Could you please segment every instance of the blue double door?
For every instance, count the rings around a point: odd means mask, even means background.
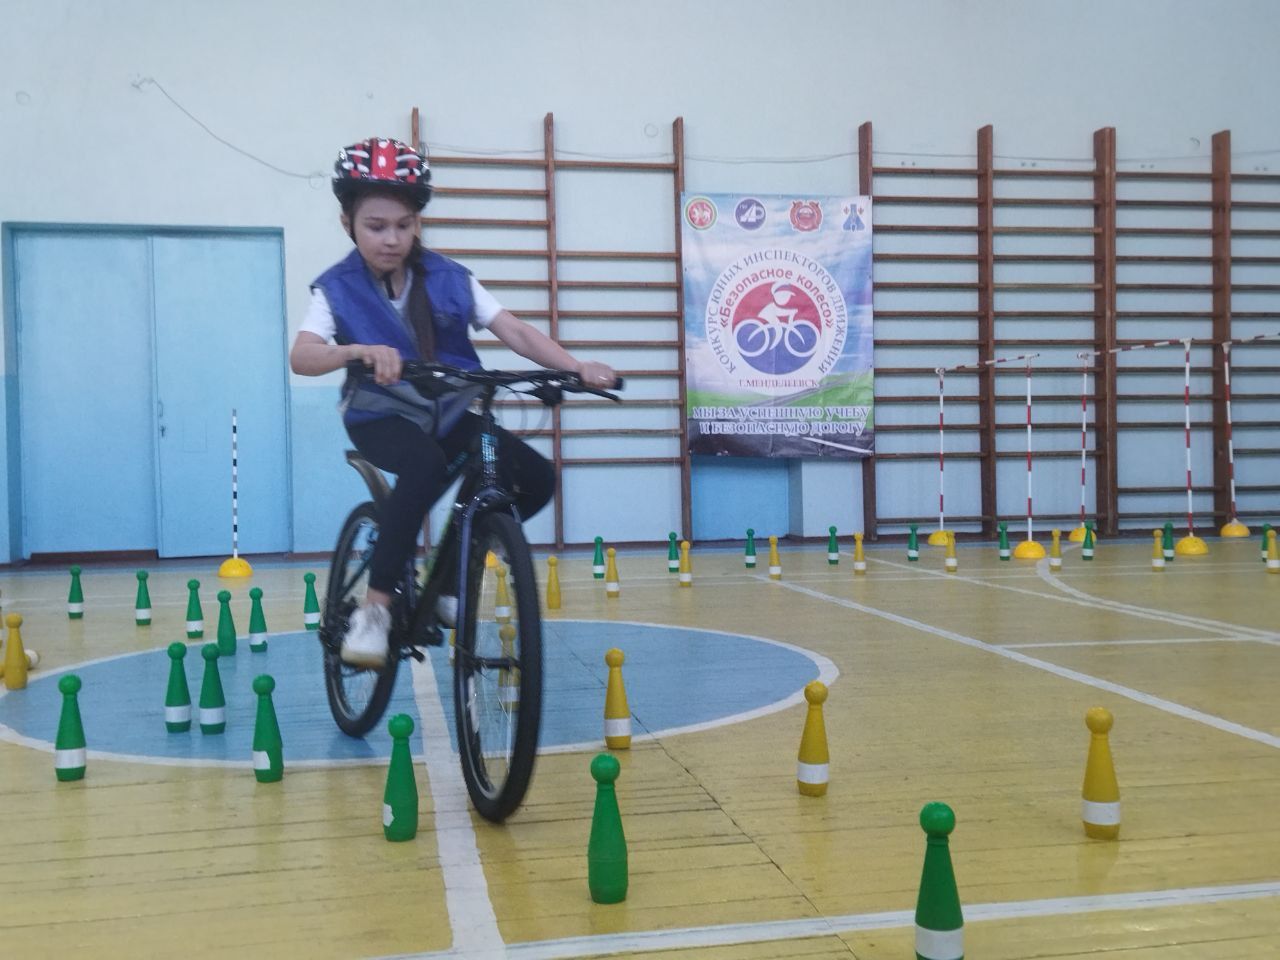
[[[22,228],[13,234],[20,461],[16,479],[21,489],[21,556],[155,550],[162,557],[229,555],[231,548],[231,418],[237,413],[240,552],[280,552],[290,549],[285,348],[281,242],[276,233],[189,232]]]

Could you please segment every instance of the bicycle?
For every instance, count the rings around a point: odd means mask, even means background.
[[[382,668],[357,667],[341,661],[340,649],[350,618],[366,591],[369,563],[377,539],[379,506],[391,492],[384,474],[353,450],[345,456],[365,481],[372,499],[355,506],[342,525],[331,564],[320,631],[327,694],[333,718],[345,733],[360,738],[380,720],[389,702],[400,662],[411,657],[423,662],[426,647],[444,644],[444,630],[435,613],[440,595],[457,595],[452,687],[457,741],[463,775],[473,806],[486,819],[500,823],[520,805],[532,775],[541,716],[542,642],[539,599],[531,554],[509,493],[499,479],[494,401],[500,389],[531,395],[548,407],[562,403],[565,393],[587,393],[618,401],[614,394],[584,385],[575,373],[553,370],[516,371],[464,370],[432,363],[405,361],[402,379],[431,396],[441,382],[469,384],[477,388],[481,425],[470,446],[448,466],[448,482],[462,479],[446,528],[421,581],[411,559],[392,597],[388,659]]]

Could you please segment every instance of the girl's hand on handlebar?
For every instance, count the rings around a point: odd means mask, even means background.
[[[618,382],[618,375],[611,367],[606,364],[594,361],[585,361],[580,363],[577,372],[583,385],[600,389],[610,389]]]
[[[353,344],[349,346],[351,360],[361,362],[368,368],[372,369],[375,382],[381,385],[389,385],[400,381],[402,373],[402,357],[396,348],[386,345]]]

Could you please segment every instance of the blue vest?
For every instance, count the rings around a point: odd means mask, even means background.
[[[336,324],[335,340],[340,344],[383,344],[393,346],[407,359],[422,359],[414,335],[376,284],[375,278],[357,250],[353,249],[349,255],[319,276],[311,286],[323,290]],[[468,335],[468,326],[474,317],[475,307],[469,272],[461,265],[434,252],[423,250],[420,262],[424,270],[426,291],[432,313],[437,361],[466,369],[477,369],[481,364]],[[368,422],[386,415],[350,410],[343,414],[346,423]],[[360,388],[384,392],[370,381],[362,381]],[[343,390],[344,397],[353,389],[349,379]]]

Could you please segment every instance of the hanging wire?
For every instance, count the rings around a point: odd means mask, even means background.
[[[310,181],[317,177],[324,177],[323,173],[319,171],[304,173],[287,170],[251,153],[226,139],[215,132],[171,95],[160,82],[152,77],[145,77],[132,82],[132,86],[140,91],[147,86],[153,86],[178,110],[215,140],[228,148],[281,175]]]
[[[850,159],[858,156],[857,149],[829,153],[786,156],[686,154],[685,159],[693,162],[724,165],[767,165],[798,166]],[[284,169],[254,154],[219,135],[168,92],[158,80],[149,76],[131,82],[136,90],[152,85],[177,109],[212,138],[228,148],[281,175],[310,181],[326,176],[322,171],[304,173]],[[555,156],[604,161],[648,161],[671,162],[674,156],[668,151],[641,153],[616,153],[557,149]],[[439,157],[441,150],[453,151],[458,156],[514,157],[543,155],[542,149],[478,147],[449,143],[437,142],[433,145]],[[970,152],[900,151],[876,149],[875,156],[917,159],[976,160],[978,154]],[[1093,164],[1094,157],[1067,157],[994,154],[994,158],[1002,161]],[[1159,162],[1206,161],[1212,158],[1206,153],[1176,155],[1119,157],[1116,162],[1125,164]],[[1233,151],[1232,158],[1252,158],[1280,156],[1280,147],[1245,151]]]

